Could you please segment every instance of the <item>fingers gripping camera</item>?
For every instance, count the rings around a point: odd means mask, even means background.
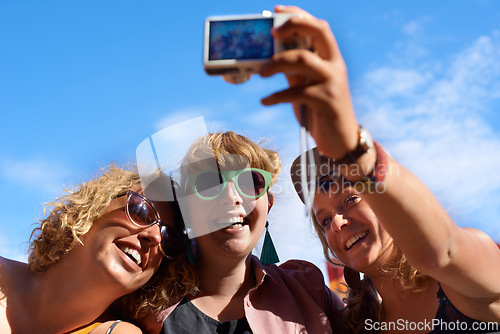
[[[249,79],[252,73],[256,73],[265,62],[276,53],[286,50],[305,47],[305,39],[298,37],[288,41],[276,40],[271,36],[271,28],[284,24],[292,15],[288,14],[274,14],[265,10],[262,14],[207,17],[205,24],[203,61],[206,73],[210,75],[222,75],[226,81],[233,83],[240,83]]]

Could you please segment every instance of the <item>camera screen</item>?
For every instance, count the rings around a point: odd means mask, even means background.
[[[214,21],[210,22],[209,50],[209,60],[218,60],[235,59],[239,60],[262,59],[270,58],[274,53],[273,37],[269,34],[273,24],[273,18],[265,18],[263,19],[233,20],[223,21]]]

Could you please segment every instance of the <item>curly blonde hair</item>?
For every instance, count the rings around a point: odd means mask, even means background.
[[[44,213],[49,211],[48,216],[40,221],[40,225],[33,230],[30,240],[28,263],[29,268],[35,271],[42,272],[53,264],[57,262],[77,244],[83,244],[83,238],[90,229],[93,223],[110,203],[114,197],[139,183],[139,174],[131,168],[120,168],[114,164],[102,169],[102,175],[82,184],[75,190],[64,190],[68,193],[45,206]]]
[[[365,320],[370,319],[375,322],[380,322],[383,317],[381,303],[378,294],[369,278],[366,274],[361,281],[361,285],[359,289],[353,289],[348,286],[346,296],[343,300],[346,305],[343,314],[343,325],[348,333],[366,333],[365,326]],[[430,278],[417,270],[409,263],[399,247],[393,241],[392,246],[392,261],[383,268],[381,268],[384,272],[396,278],[400,283],[404,291],[410,291],[415,292],[422,291],[424,285]],[[329,246],[323,228],[316,218],[313,212],[311,213],[313,225],[322,245],[324,257],[330,264],[341,266],[345,266],[335,261],[337,258]]]
[[[84,237],[91,227],[93,223],[116,196],[140,184],[140,178],[135,166],[118,167],[113,164],[102,169],[101,174],[87,182],[81,184],[77,189],[72,191],[66,190],[67,194],[48,204],[45,208],[49,213],[32,232],[28,262],[29,268],[35,271],[42,272],[46,270],[53,264],[57,262],[77,244],[83,244]],[[116,310],[126,318],[137,319],[149,313],[156,313],[176,302],[187,293],[196,290],[197,283],[194,270],[182,252],[179,256],[170,260],[164,259],[156,273],[143,287],[115,302]],[[175,201],[166,204],[174,206],[176,226],[183,227],[182,219]],[[128,303],[120,305],[120,300]]]
[[[272,176],[272,180],[271,185],[274,185],[281,170],[281,162],[278,153],[269,149],[265,149],[259,144],[242,135],[237,134],[231,131],[225,132],[210,133],[205,136],[200,138],[193,143],[182,163],[185,169],[182,175],[181,184],[185,185],[187,174],[202,169],[207,159],[211,159],[215,157],[218,165],[222,168],[226,166],[239,166],[246,167],[247,162],[253,168],[259,168],[270,172]]]

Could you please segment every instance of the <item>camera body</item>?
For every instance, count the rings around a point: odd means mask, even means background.
[[[305,42],[298,38],[288,41],[275,40],[271,35],[271,28],[278,27],[286,22],[293,15],[289,14],[273,14],[265,10],[262,14],[219,16],[208,17],[205,22],[203,62],[206,73],[210,75],[222,75],[227,80],[234,83],[246,81],[252,74],[258,72],[261,66],[271,57],[275,54],[285,50],[304,47]]]

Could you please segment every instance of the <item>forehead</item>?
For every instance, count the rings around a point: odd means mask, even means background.
[[[105,208],[101,214],[101,216],[112,211],[122,209],[126,206],[128,196],[127,195],[127,191],[124,191],[114,196],[111,201],[109,205]],[[130,188],[130,191],[131,190],[138,193],[142,195],[143,194],[142,189],[139,183]]]
[[[123,209],[126,205],[127,200],[127,196],[125,195],[123,195],[112,199],[109,205],[105,208],[101,214],[101,216],[111,212],[117,210]]]
[[[317,189],[316,191],[312,208],[315,214],[322,209],[337,206],[341,204],[344,200],[347,197],[354,194],[359,195],[359,194],[353,187],[349,186],[344,183],[333,182],[330,188]]]
[[[188,173],[194,173],[205,170],[216,170],[227,171],[238,170],[251,166],[248,158],[244,156],[236,154],[218,154],[217,157],[202,160],[193,162],[186,166]]]
[[[320,191],[316,191],[313,202],[312,209],[315,214],[322,209],[326,207],[329,207],[334,205],[336,201],[338,201],[339,194],[335,194],[325,193]]]
[[[342,193],[348,188],[348,185],[338,171],[334,170],[326,174],[319,174],[316,180],[316,194],[326,194],[331,197],[333,197]]]

